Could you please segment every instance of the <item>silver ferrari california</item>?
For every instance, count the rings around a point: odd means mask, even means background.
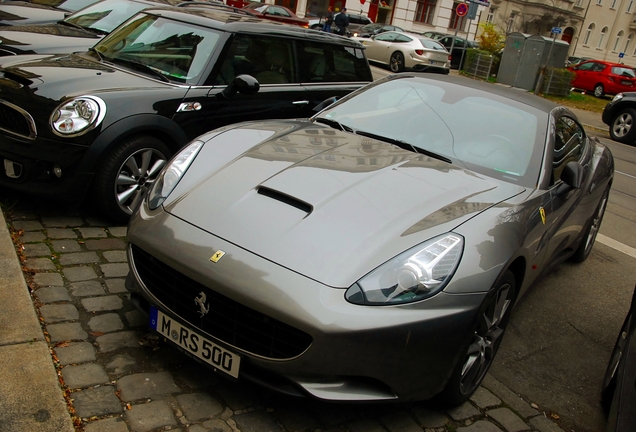
[[[199,137],[172,159],[163,169],[130,222],[128,234],[130,273],[126,283],[137,306],[148,314],[151,328],[186,352],[229,378],[252,380],[282,392],[331,400],[361,401],[438,399],[447,404],[458,404],[469,398],[482,381],[499,347],[515,300],[548,268],[568,258],[582,263],[589,255],[601,223],[614,173],[613,155],[596,138],[589,138],[572,112],[525,92],[459,77],[404,74],[385,77],[336,102],[309,119],[248,122],[217,129]]]

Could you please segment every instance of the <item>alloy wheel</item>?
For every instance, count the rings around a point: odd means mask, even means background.
[[[167,162],[167,157],[156,149],[146,148],[137,151],[129,156],[122,165],[119,170],[115,183],[115,193],[120,209],[127,214],[131,214],[138,205],[143,195],[144,191],[152,185],[161,169]]]
[[[472,392],[480,383],[491,365],[502,339],[507,321],[507,316],[513,303],[514,289],[509,283],[504,283],[499,288],[497,292],[492,298],[480,318],[479,325],[468,348],[466,359],[461,371],[460,386],[462,394]]]
[[[617,138],[622,138],[628,134],[631,129],[633,125],[634,120],[632,116],[627,112],[623,112],[618,116],[613,123],[612,127],[613,133]]]
[[[594,243],[599,230],[607,203],[608,195],[604,194],[599,205],[596,213],[592,222],[587,236],[585,240],[585,250],[591,249]]]

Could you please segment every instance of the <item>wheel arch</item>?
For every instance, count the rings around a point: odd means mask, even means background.
[[[506,269],[511,271],[515,279],[515,286],[516,296],[520,295],[519,294],[525,278],[526,266],[527,265],[525,257],[519,256],[510,263]],[[505,269],[502,273],[505,273]]]
[[[110,125],[100,133],[90,146],[78,169],[78,172],[86,172],[94,174],[101,163],[118,144],[135,136],[144,135],[152,136],[166,144],[173,153],[177,151],[185,145],[189,140],[185,133],[178,124],[171,119],[154,114],[141,114],[122,119]]]

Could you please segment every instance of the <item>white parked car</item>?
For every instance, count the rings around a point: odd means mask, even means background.
[[[367,60],[388,65],[392,72],[400,72],[407,69],[448,74],[450,69],[450,55],[446,48],[437,41],[420,35],[394,31],[389,31],[366,38],[362,37],[352,37],[366,47]]]

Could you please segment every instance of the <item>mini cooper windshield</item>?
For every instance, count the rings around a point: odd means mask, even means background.
[[[173,81],[181,83],[196,84],[202,74],[209,59],[219,40],[219,34],[212,30],[147,14],[140,14],[96,45],[93,49],[106,61],[122,65],[151,74],[165,81]]]

